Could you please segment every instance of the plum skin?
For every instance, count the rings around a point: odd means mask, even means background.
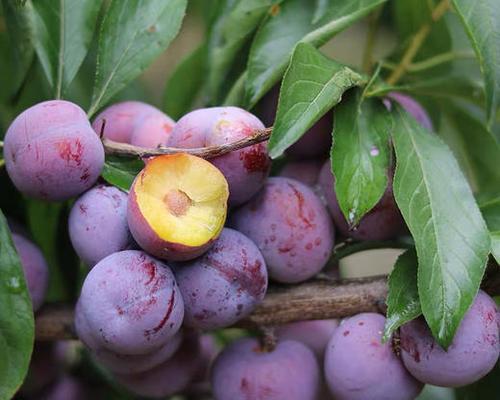
[[[29,293],[31,298],[33,310],[36,312],[41,306],[43,304],[48,287],[49,277],[49,270],[45,259],[39,248],[33,243],[19,234],[13,233],[12,238],[15,247],[20,259],[24,274]]]
[[[46,200],[64,200],[80,194],[89,188],[96,182],[104,163],[104,150],[100,140],[91,127],[84,111],[79,107],[71,102],[60,100],[53,100],[37,104],[27,109],[17,116],[8,129],[4,140],[4,155],[8,174],[14,184],[19,191],[29,196]]]
[[[99,262],[89,273],[85,279],[75,312],[75,326],[79,338],[91,348],[103,348],[119,354],[137,355],[150,353],[157,350],[173,337],[180,327],[182,322],[184,311],[183,301],[173,274],[168,266],[141,251],[133,250],[125,250],[108,256]]]
[[[150,353],[139,355],[135,355],[119,354],[102,348],[90,348],[92,354],[95,360],[112,372],[118,374],[137,374],[152,369],[161,364],[173,356],[180,346],[183,338],[182,331],[179,331],[160,348]]]
[[[170,117],[158,110],[158,112],[141,115],[135,122],[130,138],[130,144],[146,148],[155,148],[162,145],[166,146],[175,123]]]
[[[213,107],[192,111],[181,118],[175,125],[168,142],[168,146],[183,148],[192,148],[219,145],[230,143],[251,135],[257,130],[265,129],[261,121],[249,112],[237,107]],[[227,180],[230,188],[229,205],[234,206],[240,205],[249,200],[262,186],[269,173],[271,162],[268,156],[266,143],[259,143],[209,160],[223,173]]]
[[[293,341],[278,342],[276,348],[269,352],[262,349],[256,339],[250,338],[244,338],[235,341],[225,348],[216,359],[213,365],[211,373],[211,381],[214,397],[218,400],[238,400],[257,399],[290,400],[311,400],[316,399],[320,386],[320,370],[316,359],[311,350],[301,343]]]
[[[413,116],[418,123],[427,130],[432,131],[433,127],[432,122],[428,114],[424,108],[415,100],[411,97],[402,93],[398,92],[391,92],[388,94],[388,98],[395,101],[401,105],[409,114]]]
[[[317,160],[306,160],[304,161],[296,161],[287,163],[281,170],[279,173],[279,176],[290,178],[298,181],[311,187],[315,186],[318,180],[319,174],[321,170],[323,163]]]
[[[201,257],[179,266],[176,270],[176,278],[184,300],[185,310],[184,324],[189,327],[208,330],[229,326],[251,313],[257,304],[263,300],[266,292],[268,279],[265,261],[257,246],[243,234],[232,229],[224,228],[221,234],[212,247]]]
[[[401,353],[404,364],[411,374],[423,382],[439,386],[454,387],[467,385],[478,380],[487,374],[495,365],[499,356],[499,335],[497,321],[497,308],[495,302],[485,293],[480,290],[469,311],[465,315],[448,350],[444,351],[436,342],[423,319],[414,320],[401,327]]]
[[[204,360],[200,356],[200,343],[198,335],[190,332],[184,339],[176,353],[170,358],[161,364],[153,368],[137,374],[114,374],[116,380],[126,388],[137,395],[155,398],[164,398],[180,392],[186,389],[195,378]]]
[[[392,182],[389,183],[382,197],[375,207],[362,217],[356,229],[350,230],[347,222],[339,206],[334,190],[334,178],[331,169],[330,160],[327,160],[323,166],[319,175],[318,183],[320,191],[326,200],[328,208],[332,216],[336,228],[343,236],[350,237],[357,240],[385,240],[396,236],[404,230],[404,221],[394,199],[392,188]]]
[[[327,262],[333,247],[334,239],[333,225],[330,216],[321,201],[309,187],[292,179],[280,177],[273,177],[268,179],[263,189],[246,204],[234,212],[231,219],[233,227],[252,239],[261,251],[267,264],[269,276],[276,281],[286,283],[295,283],[303,281],[313,276],[321,270]]]
[[[77,199],[72,208],[69,216],[68,225],[69,235],[74,249],[81,260],[92,268],[98,261],[113,253],[131,248],[134,244],[128,228],[127,217],[127,209],[128,197],[126,193],[115,187],[98,185],[85,193]]]
[[[151,115],[164,114],[156,108],[146,103],[135,101],[126,101],[111,105],[103,110],[93,121],[92,126],[96,133],[100,134],[105,119],[106,122],[103,133],[106,138],[117,142],[130,143],[136,122],[144,116]]]
[[[319,360],[323,360],[325,350],[328,343],[334,332],[337,328],[339,324],[337,320],[333,319],[328,320],[318,320],[300,321],[291,323],[281,326],[276,329],[276,333],[278,340],[294,340],[302,343],[311,349]]]
[[[376,400],[411,400],[415,398],[424,386],[411,376],[404,367],[402,362],[393,351],[391,341],[382,344],[381,339],[386,319],[381,315],[373,313],[362,313],[344,320],[334,333],[328,344],[325,354],[325,376],[332,395],[339,400],[363,400],[367,399]]]

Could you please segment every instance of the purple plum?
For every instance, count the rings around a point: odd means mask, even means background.
[[[330,161],[328,160],[323,166],[320,173],[318,183],[320,192],[325,198],[336,228],[343,236],[350,237],[357,240],[385,240],[396,236],[402,232],[404,228],[404,221],[395,201],[392,190],[392,182],[389,183],[387,188],[381,199],[372,210],[365,214],[356,228],[350,230],[348,224],[339,206],[334,190],[334,178],[331,169]]]
[[[218,400],[242,400],[255,399],[278,400],[315,400],[319,392],[321,379],[319,366],[315,357],[311,350],[300,342],[290,341],[279,342],[274,350],[268,351],[262,348],[256,339],[244,338],[236,341],[225,348],[217,358],[212,366],[211,380],[214,397]]]
[[[157,113],[151,113],[143,115],[136,120],[130,139],[130,144],[147,148],[154,148],[167,145],[171,133],[175,123],[171,118],[162,112],[158,111]]]
[[[47,200],[64,200],[80,194],[92,186],[98,178],[104,163],[104,151],[101,141],[92,128],[84,111],[79,106],[67,101],[53,100],[37,104],[27,109],[17,116],[8,129],[4,140],[4,155],[8,174],[14,184],[19,191],[29,196]]]
[[[141,396],[156,398],[164,398],[185,390],[194,379],[200,367],[201,361],[199,336],[192,334],[187,334],[178,351],[170,358],[163,363],[152,369],[136,374],[114,374],[117,381],[130,391]]]
[[[452,343],[446,351],[437,344],[423,318],[412,321],[401,328],[401,352],[403,361],[408,371],[420,381],[434,385],[452,387],[463,386],[475,382],[487,374],[495,365],[498,359],[500,350],[497,320],[497,308],[495,302],[485,293],[480,290],[474,302],[464,317],[456,333]]]
[[[117,142],[130,143],[131,137],[136,123],[143,115],[156,114],[161,113],[161,111],[151,105],[137,101],[126,101],[111,105],[102,111],[95,119],[92,124],[92,126],[96,133],[100,134],[105,119],[104,137]]]
[[[76,309],[75,324],[78,337],[91,348],[103,348],[123,355],[143,355],[158,350],[170,340],[180,328],[184,312],[183,301],[173,274],[168,266],[141,251],[127,250],[111,254],[96,264],[86,277]]]
[[[307,186],[292,179],[280,177],[274,177],[268,179],[263,189],[249,202],[235,211],[232,217],[232,223],[234,227],[254,241],[262,252],[268,268],[269,276],[278,282],[291,283],[301,282],[310,278],[319,272],[326,264],[333,248],[334,238],[333,224],[326,209],[317,195]]]
[[[282,169],[279,174],[279,176],[290,178],[294,179],[311,187],[314,187],[317,183],[320,171],[323,164],[321,161],[315,160],[306,160],[304,161],[295,161],[287,163]]]
[[[423,384],[414,379],[406,370],[402,362],[393,350],[391,340],[384,344],[381,341],[382,333],[386,319],[381,315],[373,313],[362,313],[343,321],[329,341],[325,355],[325,375],[327,383],[333,396],[338,400],[413,400],[423,388]]]
[[[332,319],[330,320],[320,320],[300,321],[283,325],[276,329],[276,334],[279,341],[292,340],[300,342],[309,347],[315,354],[318,360],[323,360],[325,350],[328,343],[334,332],[339,325],[337,320]]]
[[[390,99],[395,101],[401,105],[407,112],[415,118],[420,125],[430,131],[432,131],[433,127],[432,122],[428,114],[424,108],[415,100],[411,97],[402,93],[396,92],[391,92],[386,96]],[[390,102],[388,107],[390,110]]]
[[[180,148],[193,148],[226,144],[234,142],[254,134],[256,130],[264,129],[264,125],[257,117],[242,109],[235,107],[214,107],[192,111],[181,118],[174,127],[168,142],[168,146]],[[262,187],[269,172],[271,163],[267,151],[266,143],[260,143],[214,158],[210,160],[224,175],[228,182],[230,191],[229,202],[231,206],[241,205],[247,201]]]
[[[48,266],[42,253],[36,245],[27,239],[20,235],[13,233],[12,236],[13,242],[20,259],[29,293],[32,301],[33,310],[36,311],[40,308],[44,301],[48,286],[49,278],[49,271]]]
[[[45,400],[85,400],[89,399],[89,394],[84,384],[75,378],[69,375],[64,375],[51,387],[49,391],[40,397],[40,399]]]
[[[176,278],[184,301],[185,309],[184,324],[190,327],[209,330],[229,326],[251,313],[257,304],[262,301],[266,292],[268,279],[265,261],[257,246],[243,234],[232,229],[224,228],[220,236],[209,250],[202,256],[192,261],[179,266],[176,270]]]
[[[133,244],[133,240],[128,228],[127,217],[127,207],[128,195],[115,187],[99,185],[84,193],[74,204],[71,210],[68,223],[70,239],[75,250],[82,261],[91,267],[105,257],[113,253],[131,248]]]

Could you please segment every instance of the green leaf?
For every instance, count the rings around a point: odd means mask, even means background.
[[[276,12],[268,15],[267,19],[263,22],[254,38],[250,51],[247,69],[246,92],[248,108],[252,108],[262,96],[272,88],[280,79],[285,70],[293,50],[297,42],[302,41],[317,47],[322,45],[331,38],[348,27],[355,22],[365,16],[387,0],[354,0],[343,2],[332,2],[330,7],[318,22],[313,23],[313,17],[314,9],[309,2],[301,0],[288,0],[282,4]]]
[[[269,142],[269,150],[271,158],[278,158],[290,146],[294,143],[329,110],[340,101],[342,95],[347,89],[360,83],[363,79],[360,75],[343,65],[329,59],[323,55],[311,45],[306,43],[299,43],[295,49],[282,83],[276,118],[272,135]]]
[[[25,280],[23,271],[19,257],[15,249],[8,227],[7,222],[2,212],[0,210],[0,346],[1,350],[0,355],[0,399],[11,399],[20,387],[27,373],[34,342],[34,319],[31,301]]]
[[[422,313],[418,292],[417,281],[417,270],[418,264],[415,249],[410,249],[398,257],[393,270],[389,277],[389,290],[387,300],[387,316],[386,323],[384,328],[383,341],[389,340],[392,335],[399,327],[421,315]]]
[[[56,99],[61,97],[75,76],[87,53],[93,36],[101,1],[97,0],[34,0],[33,5],[33,21],[36,52],[50,84],[54,90]]]
[[[32,20],[31,16],[32,10],[32,6],[30,2],[23,6],[19,5],[15,0],[2,0],[5,16],[5,22],[8,29],[15,68],[12,71],[14,75],[9,77],[12,83],[12,91],[15,92],[20,86],[24,80],[31,64],[34,58],[33,31]]]
[[[392,150],[390,146],[390,133],[392,129],[392,119],[388,111],[380,101],[372,99],[362,99],[360,93],[355,96],[351,96],[335,108],[334,144],[331,153],[332,170],[335,177],[335,191],[339,205],[350,226],[356,226],[364,215],[372,209],[379,201],[383,195],[388,185],[388,172]]]
[[[500,231],[496,231],[494,232],[490,232],[491,248],[491,252],[497,263],[500,264]]]
[[[143,161],[135,159],[129,159],[117,157],[107,156],[101,175],[107,182],[119,188],[128,192],[132,183],[136,176],[144,167]]]
[[[91,106],[88,113],[90,117],[120,90],[139,75],[153,60],[165,50],[179,31],[187,3],[187,0],[113,0],[103,20],[99,40],[96,76]]]
[[[62,271],[62,266],[59,259],[61,242],[58,237],[58,233],[59,224],[64,203],[46,202],[34,199],[27,199],[26,203],[27,207],[27,222],[31,233],[35,242],[39,246],[47,261],[49,268],[49,285],[47,295],[47,301],[62,301],[69,300],[69,295],[64,275]]]
[[[167,82],[164,93],[163,108],[166,113],[176,120],[178,119],[190,110],[205,81],[205,75],[207,48],[205,43],[190,54],[183,60],[179,63]]]
[[[446,124],[440,131],[450,145],[453,151],[460,154],[463,168],[466,173],[473,188],[477,191],[485,193],[492,192],[500,193],[500,170],[498,167],[498,161],[500,158],[500,146],[497,140],[481,121],[474,116],[469,110],[454,103],[448,102],[442,105],[446,116]],[[449,126],[452,129],[445,129]]]
[[[218,24],[215,25],[210,35],[209,58],[208,89],[212,99],[217,99],[224,80],[227,76],[232,65],[244,45],[251,37],[264,17],[271,7],[277,7],[284,0],[240,0],[234,5],[230,3],[230,9],[225,13],[221,13],[221,18]]]
[[[393,132],[393,141],[396,152],[397,164],[393,187],[396,201],[415,241],[419,261],[418,278],[419,295],[423,313],[434,336],[443,348],[448,347],[465,313],[470,306],[479,288],[490,249],[490,239],[486,226],[467,182],[450,150],[437,136],[425,130],[409,115],[399,107],[395,107],[395,128]]]
[[[500,61],[500,47],[499,43],[500,33],[500,7],[497,0],[478,0],[474,1],[466,0],[452,0],[454,6],[460,16],[478,57],[485,82],[485,90],[487,105],[488,124],[490,129],[494,122],[495,117],[500,101],[500,68],[498,68]]]

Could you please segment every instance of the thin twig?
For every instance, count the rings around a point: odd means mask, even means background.
[[[429,34],[433,23],[437,22],[446,12],[449,8],[449,0],[441,0],[431,13],[431,21],[421,26],[417,32],[413,37],[409,45],[400,62],[396,68],[392,73],[387,80],[388,85],[395,85],[405,73],[408,67],[411,63]]]
[[[214,146],[187,149],[167,147],[160,147],[156,149],[148,149],[124,143],[119,143],[103,137],[102,141],[107,154],[144,158],[168,154],[186,153],[207,159],[213,158],[237,150],[268,140],[272,131],[272,127],[261,130],[256,130],[253,134],[242,139],[231,143]]]

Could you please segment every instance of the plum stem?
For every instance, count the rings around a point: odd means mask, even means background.
[[[428,23],[423,24],[413,37],[400,62],[387,80],[388,85],[395,85],[407,71],[408,67],[412,62],[415,57],[431,31],[432,24],[438,21],[449,9],[449,0],[441,0],[433,10],[431,14],[431,19]]]
[[[259,130],[255,130],[253,134],[244,138],[231,143],[224,144],[217,146],[213,146],[187,149],[168,147],[160,147],[153,149],[148,149],[124,143],[115,142],[106,138],[101,139],[107,154],[145,158],[159,155],[185,153],[200,157],[205,159],[209,159],[268,140],[272,131],[272,127]]]

